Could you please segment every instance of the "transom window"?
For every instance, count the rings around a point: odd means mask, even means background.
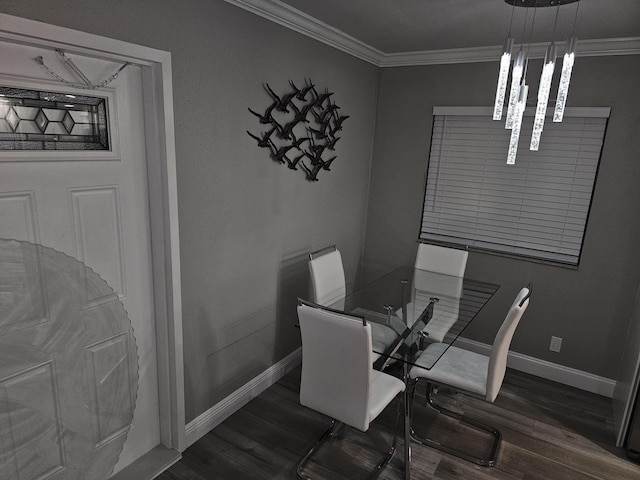
[[[105,98],[82,95],[78,95],[0,86],[0,150],[109,150],[108,120],[107,103]]]

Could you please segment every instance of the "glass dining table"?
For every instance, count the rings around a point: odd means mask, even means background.
[[[404,443],[405,479],[410,480],[411,446],[410,442],[411,420],[409,371],[419,358],[419,367],[431,369],[455,340],[459,338],[500,287],[496,284],[464,277],[452,276],[412,267],[400,267],[385,275],[362,286],[327,307],[364,317],[371,326],[374,358],[374,368],[382,370],[393,364],[401,370],[406,387],[403,395],[404,411]],[[421,354],[431,343],[439,343],[441,348],[433,349],[434,354]]]

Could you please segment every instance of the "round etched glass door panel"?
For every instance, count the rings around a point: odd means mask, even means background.
[[[0,240],[0,480],[63,479],[105,479],[110,476],[121,452],[132,421],[137,390],[138,370],[137,352],[132,327],[122,303],[112,289],[91,269],[79,261],[60,252],[38,245],[12,240]]]

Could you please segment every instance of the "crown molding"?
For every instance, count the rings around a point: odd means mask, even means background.
[[[384,53],[351,36],[277,0],[224,0],[228,3],[234,5],[273,22],[295,31],[374,65],[381,66]]]
[[[391,67],[448,64],[486,62],[499,61],[503,46],[492,46],[393,53],[386,54],[379,50],[278,0],[224,0],[228,3],[236,6],[344,52],[379,67]],[[640,37],[620,38],[579,40],[576,49],[576,56],[640,55]],[[530,44],[529,58],[544,58],[547,43]],[[566,42],[556,42],[561,53]]]
[[[427,51],[384,54],[379,66],[388,67],[427,65],[486,62],[498,61],[502,53],[503,46],[488,46],[481,47],[435,50]],[[595,56],[629,55],[640,54],[640,37],[631,37],[629,38],[617,38],[589,40],[578,40],[576,47],[576,56],[580,57]],[[544,58],[546,49],[549,44],[548,42],[528,45],[514,45],[514,51],[521,47],[529,50],[529,58]],[[555,42],[559,50],[562,54],[566,42]]]

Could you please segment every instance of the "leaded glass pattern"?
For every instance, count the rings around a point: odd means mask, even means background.
[[[0,86],[0,150],[6,151],[25,150],[110,150],[108,127],[107,100],[104,98]]]

